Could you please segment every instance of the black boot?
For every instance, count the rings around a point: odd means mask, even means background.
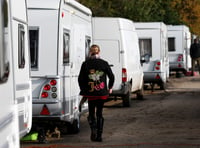
[[[104,119],[103,117],[97,117],[97,136],[95,141],[100,142],[102,142],[102,135],[103,131]]]
[[[88,119],[89,126],[90,124],[91,132],[91,136],[90,137],[91,141],[95,141],[96,140],[97,132],[96,126],[96,122],[95,118],[91,118],[89,115],[87,119]]]

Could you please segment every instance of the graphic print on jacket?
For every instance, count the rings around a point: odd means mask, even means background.
[[[104,72],[102,71],[97,70],[97,72],[95,69],[91,69],[90,72],[89,76],[88,74],[89,80],[89,84],[91,89],[88,91],[93,92],[94,90],[98,91],[102,89],[104,89],[105,85],[104,82],[101,82],[101,76],[105,75],[104,74]]]

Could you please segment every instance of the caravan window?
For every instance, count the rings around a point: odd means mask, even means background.
[[[141,57],[146,55],[147,53],[151,58],[152,54],[152,39],[139,39],[139,45]]]
[[[168,51],[175,51],[175,38],[174,37],[170,37],[169,39],[168,37]]]
[[[8,8],[7,1],[5,0],[1,1],[0,0],[1,5],[0,3],[0,40],[1,38],[0,43],[0,83],[3,83],[7,81],[9,74],[10,70],[9,72],[9,60],[7,56],[8,50],[7,52],[8,44],[8,13]]]
[[[39,38],[39,28],[35,27],[37,28],[33,28],[29,30],[29,38],[30,44],[29,42],[30,46],[30,52],[31,68],[38,68],[38,54]]]
[[[19,35],[18,42],[18,67],[20,68],[24,68],[25,66],[25,33],[24,26],[21,24],[19,24],[18,27],[18,37]]]
[[[63,36],[63,64],[68,64],[69,62],[69,56],[70,52],[69,54],[70,44],[70,37],[69,32],[65,30]]]
[[[91,38],[90,37],[86,37],[85,44],[85,59],[87,59],[89,55],[89,51],[91,44]]]

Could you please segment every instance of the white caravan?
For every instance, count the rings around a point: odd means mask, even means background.
[[[28,24],[27,11],[27,7],[26,0],[20,1],[16,0],[12,0],[11,6],[12,18],[12,28],[13,54],[14,75],[14,79],[15,95],[16,101],[18,108],[19,123],[20,137],[24,136],[26,134],[30,131],[32,124],[32,91],[30,73],[30,65],[28,37]]]
[[[164,23],[160,22],[136,22],[135,25],[136,29],[139,39],[140,53],[142,58],[147,55],[150,57],[149,62],[143,64],[144,76],[144,83],[148,84],[149,83],[152,87],[153,90],[154,88],[154,84],[158,84],[159,85],[161,89],[165,89],[165,85],[169,76],[169,65],[167,37],[167,27]]]
[[[177,72],[181,71],[185,74],[191,67],[190,47],[191,43],[191,35],[190,31],[188,27],[184,25],[169,25],[167,26],[168,34],[168,45],[169,59],[170,71],[174,71]]]
[[[12,1],[4,0],[0,0],[0,95],[3,100],[0,104],[0,140],[1,138],[0,147],[3,148],[20,148],[19,141],[20,137],[28,133],[31,128],[32,120],[31,82],[29,73],[28,38],[27,34],[28,30],[27,26],[26,7],[26,0],[10,0]]]
[[[82,62],[85,60],[92,40],[91,15],[92,15],[91,10],[74,0],[28,0],[28,7],[29,29],[30,41],[31,63],[32,92],[33,110],[33,122],[38,122],[43,121],[52,123],[59,128],[62,133],[66,133],[70,130],[75,133],[79,131],[79,121],[80,115],[78,107],[81,96],[79,95],[78,76]],[[83,107],[82,111],[87,110],[87,102]]]
[[[18,121],[17,106],[15,103],[14,84],[13,59],[12,46],[11,19],[11,13],[10,2],[6,0],[0,0],[0,93],[2,100],[0,104],[0,140],[1,138],[0,147],[3,148],[15,148],[13,147],[19,148],[19,130],[18,125],[19,125]]]
[[[99,45],[101,49],[101,54],[102,58],[108,61],[112,69],[115,76],[115,82],[113,88],[113,92],[110,96],[115,96],[115,98],[121,97],[123,101],[123,106],[130,106],[131,95],[132,91],[136,93],[139,99],[143,98],[143,72],[140,61],[140,55],[139,50],[138,39],[133,22],[130,20],[122,18],[100,17],[94,17],[92,22],[93,26],[93,42]]]

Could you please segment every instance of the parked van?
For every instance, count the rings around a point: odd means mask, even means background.
[[[9,1],[5,0],[1,0],[0,3],[0,93],[2,100],[0,104],[0,140],[1,138],[0,147],[3,148],[20,148],[19,139],[24,135],[29,132],[32,124],[32,117],[31,84],[29,72],[29,62],[27,30],[26,1],[24,0],[13,0]]]
[[[167,33],[167,27],[164,23],[160,22],[138,22],[136,23],[135,24],[136,29],[139,39],[139,45],[140,49],[141,57],[149,56],[149,62],[143,64],[144,77],[144,81],[145,85],[149,83],[152,87],[153,90],[156,83],[161,89],[165,89],[165,85],[169,76],[169,59],[168,54]]]
[[[115,82],[113,88],[113,92],[110,96],[115,96],[115,98],[120,97],[122,98],[124,106],[130,106],[131,97],[131,93],[134,92],[137,94],[137,98],[143,98],[143,72],[140,61],[140,55],[139,50],[137,33],[136,33],[134,25],[132,21],[124,18],[100,17],[94,17],[92,22],[93,28],[93,42],[99,45],[101,49],[101,57],[109,62],[115,76]]]
[[[79,131],[79,118],[80,114],[78,108],[79,102],[81,98],[79,95],[80,90],[78,84],[78,76],[82,63],[86,58],[92,39],[91,16],[92,15],[91,10],[74,0],[28,0],[28,7],[29,29],[30,41],[31,63],[32,92],[33,110],[33,122],[43,121],[48,122],[52,122],[56,126],[57,126],[62,133],[67,133],[70,131],[75,133]],[[82,109],[83,112],[87,110],[87,103],[85,103]]]
[[[190,31],[188,27],[184,25],[169,25],[167,26],[168,34],[168,45],[169,57],[170,71],[178,72],[180,71],[184,73],[185,74],[190,70],[191,66],[190,48],[191,44],[191,35]]]

